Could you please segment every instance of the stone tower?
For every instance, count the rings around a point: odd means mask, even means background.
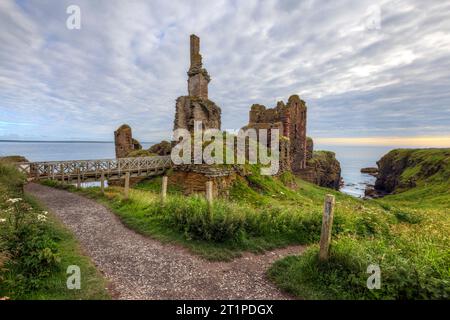
[[[208,84],[210,81],[210,77],[206,69],[202,68],[202,57],[200,53],[200,41],[199,37],[195,35],[190,35],[190,67],[188,73],[188,92],[189,96],[196,97],[203,99],[208,99]]]
[[[286,139],[280,140],[280,156],[281,168],[284,170],[289,169],[296,173],[306,168],[307,154],[306,120],[307,116],[307,108],[305,102],[300,99],[298,95],[292,95],[288,100],[287,105],[282,101],[278,102],[276,108],[266,108],[264,105],[254,104],[251,108],[249,115],[249,123],[246,128],[265,129],[280,129],[280,135]]]
[[[134,150],[139,150],[143,148],[138,141],[132,137],[132,130],[130,126],[126,124],[122,124],[114,133],[115,147],[116,158],[123,158],[127,157],[130,152]]]
[[[202,61],[202,57],[200,53],[200,39],[195,35],[190,35],[190,67],[187,73],[188,77],[188,96],[181,96],[176,101],[176,111],[174,125],[174,130],[181,128],[191,131],[194,129],[194,121],[202,121],[203,129],[221,129],[221,109],[212,101],[208,97],[208,85],[210,81],[210,77],[206,69],[203,68]]]

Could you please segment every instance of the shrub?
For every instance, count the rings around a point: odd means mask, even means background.
[[[209,240],[217,242],[236,241],[242,236],[244,221],[243,216],[238,208],[220,201],[215,201],[212,209],[212,213],[209,212],[207,202],[201,197],[192,196],[188,198],[176,197],[172,197],[164,204],[158,203],[154,205],[148,215],[158,215],[162,218],[163,222],[176,230],[183,232],[188,239]]]
[[[299,257],[289,257],[275,263],[269,271],[269,276],[284,289],[305,298],[375,299],[448,299],[450,294],[449,283],[449,277],[441,274],[437,268],[425,262],[421,261],[420,256],[402,250],[400,255],[399,247],[408,245],[400,242],[395,248],[384,240],[365,240],[358,238],[345,237],[332,243],[329,260],[325,263],[318,260],[318,247],[312,247]],[[367,285],[368,274],[367,267],[371,264],[376,264],[380,266],[381,274],[381,290],[368,290]]]
[[[47,213],[40,210],[21,193],[24,178],[14,167],[0,162],[0,263],[0,278],[3,278],[0,288],[8,287],[7,291],[19,296],[34,289],[41,287],[43,282],[58,265],[59,261],[59,256],[56,244],[48,228]]]

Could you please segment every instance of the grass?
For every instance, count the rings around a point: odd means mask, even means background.
[[[159,240],[173,242],[183,245],[196,254],[210,260],[229,260],[240,255],[243,251],[260,252],[283,246],[298,244],[312,244],[319,241],[323,200],[326,193],[336,194],[338,205],[337,212],[342,212],[341,216],[336,217],[334,233],[348,232],[354,224],[361,223],[354,217],[348,214],[352,212],[364,213],[370,210],[382,210],[376,205],[369,209],[359,200],[341,194],[300,180],[289,174],[276,178],[260,175],[258,167],[248,166],[253,174],[246,180],[239,178],[230,191],[230,199],[216,199],[211,214],[208,209],[208,205],[202,196],[182,196],[179,189],[169,186],[167,203],[161,204],[159,196],[160,178],[152,179],[141,183],[131,190],[128,200],[123,199],[123,190],[119,187],[108,187],[104,196],[97,187],[76,190],[73,186],[61,185],[51,181],[44,183],[84,194],[103,203],[119,216],[125,225],[143,234]]]
[[[449,180],[442,177],[439,172],[445,177],[448,171],[448,159],[433,148],[428,158],[425,151],[419,151],[418,162],[411,165],[422,168],[406,171],[407,179],[415,179],[416,187],[381,199],[364,201],[305,182],[289,174],[278,177],[260,176],[258,166],[247,167],[252,173],[249,177],[238,179],[231,189],[229,200],[216,200],[211,214],[203,197],[195,196],[183,197],[177,188],[170,188],[166,204],[161,204],[159,196],[160,182],[156,179],[142,182],[131,191],[129,199],[123,199],[121,187],[108,187],[105,195],[101,194],[99,188],[90,188],[78,190],[71,186],[62,186],[50,181],[46,184],[70,189],[96,199],[112,209],[127,226],[143,234],[160,240],[178,243],[204,258],[212,260],[230,260],[245,251],[259,252],[292,244],[306,244],[310,246],[303,255],[287,257],[275,263],[267,274],[281,288],[299,297],[311,299],[448,299],[450,284],[450,259]],[[317,256],[324,196],[329,193],[337,197],[329,262],[319,262]],[[372,264],[381,266],[381,290],[367,290],[367,267]],[[410,157],[416,157],[412,151],[404,151]],[[424,169],[425,165],[440,171]]]
[[[269,277],[282,288],[298,296],[313,299],[450,299],[450,221],[449,217],[450,193],[450,184],[448,177],[450,166],[448,149],[412,150],[394,150],[391,155],[397,161],[405,161],[409,164],[401,174],[401,180],[414,179],[416,187],[409,189],[403,189],[392,195],[376,200],[366,201],[365,206],[379,206],[383,211],[376,210],[357,217],[357,223],[350,227],[351,232],[339,234],[332,239],[329,262],[320,262],[317,257],[318,247],[312,246],[301,256],[288,257],[276,262],[269,271]],[[367,268],[371,263],[381,266],[381,290],[367,290],[366,282],[368,277]],[[343,213],[336,212],[336,217]]]
[[[130,190],[129,199],[123,199],[123,190],[119,187],[108,187],[104,196],[96,187],[78,190],[72,186],[62,185],[49,181],[44,184],[62,188],[81,193],[104,204],[117,214],[124,224],[140,233],[165,242],[173,242],[183,245],[196,254],[210,260],[229,260],[240,255],[242,251],[262,252],[266,250],[294,243],[309,243],[318,239],[316,233],[311,237],[312,224],[316,232],[320,226],[319,216],[306,213],[291,215],[279,208],[269,207],[263,212],[259,212],[250,206],[222,200],[215,201],[211,215],[204,197],[196,196],[185,197],[180,195],[175,191],[169,196],[166,202],[162,204],[157,193],[146,190],[146,186],[140,185],[138,189]],[[291,227],[286,229],[284,220],[292,220]],[[151,189],[155,182],[151,182]]]
[[[6,297],[13,299],[110,299],[110,297],[106,288],[107,282],[94,266],[88,257],[83,254],[76,240],[73,236],[54,215],[45,212],[45,208],[33,198],[22,193],[24,178],[16,169],[7,163],[2,161],[0,165],[0,216],[1,220],[0,227],[0,297]],[[66,272],[69,265],[76,265],[80,267],[81,275],[81,290],[68,290],[66,283],[68,276]],[[21,199],[13,203],[8,199]]]

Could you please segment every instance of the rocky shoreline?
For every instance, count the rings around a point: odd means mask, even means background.
[[[450,157],[450,149],[428,148],[430,149],[396,149],[392,150],[383,156],[377,163],[377,168],[365,168],[361,169],[361,173],[369,174],[376,177],[375,184],[366,186],[365,195],[366,199],[383,197],[390,194],[403,192],[409,190],[418,186],[421,182],[425,182],[431,179],[433,181],[448,180],[450,174],[446,170]]]

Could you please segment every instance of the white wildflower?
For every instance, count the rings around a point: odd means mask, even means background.
[[[21,199],[23,198],[12,198],[10,199],[9,199],[5,202],[15,203],[23,200]]]
[[[45,222],[47,220],[47,216],[42,214],[38,214],[37,217],[38,221]]]
[[[1,218],[0,221],[0,223],[2,223],[6,222],[6,219],[5,218]]]
[[[48,211],[43,211],[42,213],[43,215],[47,215],[48,213]]]

